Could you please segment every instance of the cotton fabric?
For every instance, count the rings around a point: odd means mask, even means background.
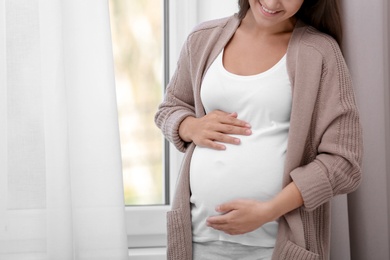
[[[286,153],[291,107],[291,86],[287,72],[285,56],[271,68],[259,74],[247,76],[236,75],[229,72],[223,67],[223,50],[207,71],[201,86],[201,99],[207,113],[217,109],[228,112],[236,112],[240,119],[250,122],[252,134],[248,136],[235,136],[240,139],[240,144],[225,144],[226,148],[224,151],[201,147],[196,147],[192,156],[190,170],[191,200],[191,211],[193,227],[193,241],[199,242],[214,241],[228,241],[253,246],[273,247],[275,243],[278,224],[276,220],[268,223],[251,232],[233,236],[206,226],[207,217],[219,215],[214,209],[219,205],[238,198],[254,199],[261,201],[268,201],[282,190],[283,168]]]
[[[8,0],[0,3],[0,81],[0,260],[124,260],[128,258],[122,171],[118,125],[108,5],[107,1],[47,0]]]
[[[218,241],[211,241],[213,242],[197,243],[193,243],[193,259],[196,260],[271,260],[273,249],[272,247],[270,248],[254,246],[248,246],[235,243],[226,242]]]

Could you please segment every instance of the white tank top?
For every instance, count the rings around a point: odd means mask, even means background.
[[[214,208],[218,205],[236,199],[255,199],[261,201],[268,201],[281,191],[284,165],[290,120],[291,104],[291,88],[286,65],[286,55],[270,69],[260,74],[249,76],[241,76],[233,74],[224,69],[222,60],[223,52],[221,52],[206,73],[201,88],[201,99],[207,113],[217,109],[227,112],[238,112],[238,118],[249,122],[252,127],[252,134],[248,136],[236,136],[241,139],[240,145],[232,145],[226,144],[226,150],[222,151],[199,147],[195,148],[191,162],[190,170],[191,208],[193,231],[193,238],[194,242],[226,241],[253,246],[273,247],[275,243],[278,225],[277,221],[269,222],[256,230],[245,234],[232,236],[206,226],[206,220],[209,216],[218,215]]]

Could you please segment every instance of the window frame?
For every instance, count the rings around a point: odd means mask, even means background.
[[[137,206],[126,206],[125,211],[126,232],[128,239],[128,244],[130,259],[141,259],[144,257],[153,256],[153,259],[165,259],[166,235],[166,213],[170,208],[170,204],[165,205]],[[168,38],[164,40],[164,52],[169,54],[165,57],[164,66],[168,66],[169,75],[165,75],[165,79],[164,85],[168,82],[176,68],[177,60],[183,44],[188,34],[196,24],[197,20],[197,2],[189,0],[164,0],[164,24],[168,23],[168,27],[164,27],[164,36],[168,34]],[[164,153],[169,159],[166,161],[170,164],[163,167],[169,171],[165,179],[169,184],[166,190],[170,192],[165,197],[168,202],[172,201],[173,196],[180,166],[183,156],[172,144],[165,144]]]

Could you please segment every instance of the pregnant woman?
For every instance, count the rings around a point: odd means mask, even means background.
[[[166,95],[155,117],[156,123],[168,140],[185,154],[171,210],[168,214],[168,259],[187,260],[249,259],[298,260],[329,260],[330,202],[333,196],[354,191],[360,183],[362,150],[361,129],[350,76],[338,44],[341,39],[341,26],[337,0],[239,0],[239,13],[229,17],[200,24],[192,31],[182,49],[177,68],[167,88]]]

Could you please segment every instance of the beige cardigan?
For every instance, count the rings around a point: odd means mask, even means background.
[[[329,259],[330,243],[330,201],[333,196],[354,191],[361,182],[362,136],[360,123],[349,73],[338,45],[332,38],[298,22],[292,34],[287,51],[287,65],[292,87],[292,107],[290,128],[284,175],[284,186],[294,180],[303,197],[304,205],[280,218],[278,235],[272,260],[320,260]],[[235,32],[241,21],[235,16],[207,22],[197,26],[189,36],[181,52],[176,70],[167,88],[166,95],[155,117],[155,122],[169,141],[185,154],[177,184],[171,211],[167,213],[168,231],[168,259],[183,260],[192,260],[192,243],[189,174],[190,159],[195,146],[193,143],[186,143],[178,136],[178,128],[183,119],[188,116],[203,117],[205,114],[200,97],[200,87],[204,73]]]

